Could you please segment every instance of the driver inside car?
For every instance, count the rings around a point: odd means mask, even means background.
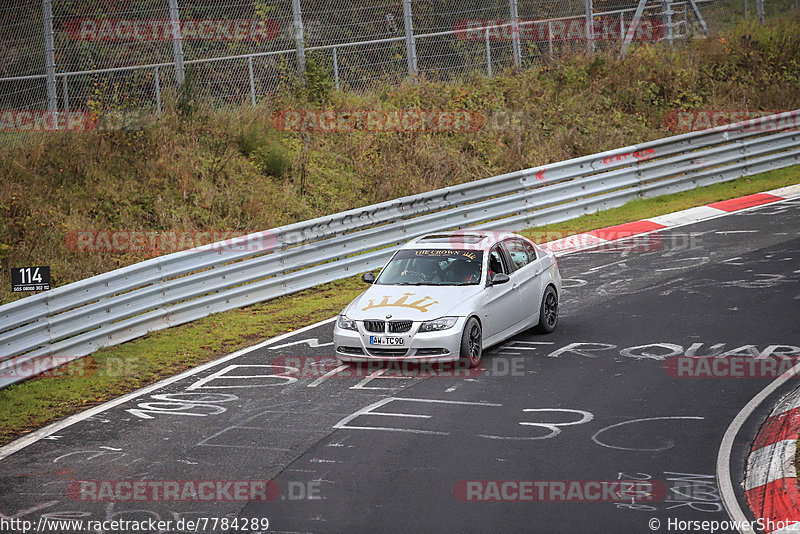
[[[460,258],[453,261],[446,271],[447,277],[449,281],[457,283],[477,283],[480,278],[481,267],[480,262]]]

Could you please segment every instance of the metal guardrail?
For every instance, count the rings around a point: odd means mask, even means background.
[[[118,344],[167,327],[178,325],[215,313],[259,302],[380,267],[400,243],[428,232],[471,227],[514,230],[566,220],[621,205],[633,199],[673,193],[800,163],[800,109],[790,112],[681,135],[506,174],[368,206],[151,259],[0,306],[0,388],[28,377],[30,369],[40,372],[88,354],[101,347]]]

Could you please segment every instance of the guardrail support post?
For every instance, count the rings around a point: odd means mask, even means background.
[[[509,0],[510,14],[512,33],[512,49],[514,65],[518,68],[521,66],[521,57],[520,34],[519,27],[518,4],[518,0]]]
[[[304,76],[305,72],[305,57],[304,34],[301,6],[300,0],[293,0],[292,4],[294,32],[297,54],[297,63],[298,71],[301,76]]]
[[[159,67],[155,67],[155,91],[157,111],[158,115],[162,114],[161,88]]]
[[[404,23],[406,43],[406,49],[408,65],[408,70],[410,75],[415,76],[418,74],[417,56],[415,38],[413,28],[413,17],[411,0],[403,0],[404,19]]]
[[[173,54],[175,66],[175,72],[178,91],[182,89],[185,77],[185,72],[183,60],[182,38],[181,34],[179,10],[177,0],[169,0],[169,4],[171,24],[173,49]]]
[[[54,128],[58,129],[58,122],[55,114],[58,108],[57,99],[57,92],[55,70],[53,27],[52,0],[42,0],[44,31],[44,38],[46,78],[46,87],[48,112],[53,113],[54,123]]]
[[[594,38],[593,9],[593,0],[585,0],[585,34],[587,42],[587,49],[589,53],[594,52],[595,47]]]

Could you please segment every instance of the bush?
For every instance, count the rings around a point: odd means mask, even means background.
[[[254,164],[259,171],[268,176],[279,178],[284,178],[288,176],[292,168],[292,157],[288,150],[278,141],[273,139],[265,138],[264,143],[256,149],[251,154]]]

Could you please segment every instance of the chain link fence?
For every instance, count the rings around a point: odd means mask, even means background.
[[[0,10],[0,131],[85,128],[87,117],[126,111],[161,113],[168,94],[174,99],[185,86],[215,107],[255,106],[265,96],[297,82],[305,71],[324,72],[337,90],[364,91],[381,84],[396,83],[410,76],[442,81],[477,72],[489,76],[510,68],[519,68],[572,51],[618,50],[622,53],[638,43],[666,41],[672,44],[746,21],[753,23],[797,9],[798,0],[369,0],[363,4],[323,0],[5,0]]]

